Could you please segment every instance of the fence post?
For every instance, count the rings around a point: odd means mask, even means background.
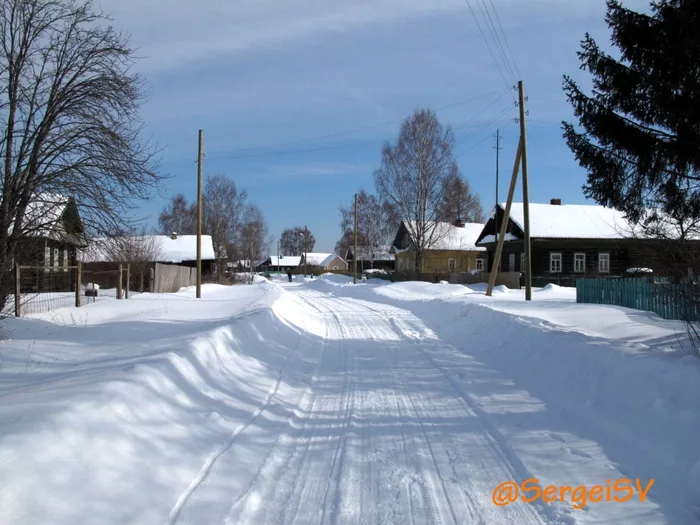
[[[21,314],[20,310],[21,306],[21,282],[20,277],[21,273],[20,266],[16,264],[15,269],[15,296],[14,300],[15,304],[15,316],[19,318]]]
[[[128,263],[127,266],[127,276],[126,281],[125,298],[128,299],[129,297],[130,277],[130,263]]]
[[[119,263],[119,276],[117,286],[117,299],[122,299],[122,277],[123,265]]]
[[[144,291],[144,276],[143,267],[140,271],[140,292],[143,293]]]
[[[76,271],[76,278],[75,301],[76,307],[81,307],[81,291],[82,269],[82,263],[78,260]]]

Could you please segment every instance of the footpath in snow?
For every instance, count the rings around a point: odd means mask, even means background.
[[[525,302],[522,292],[500,289],[487,298],[483,288],[423,283],[360,282],[334,275],[296,283],[261,281],[251,286],[204,286],[202,299],[195,299],[193,289],[166,295],[144,294],[125,301],[97,303],[3,323],[7,338],[0,346],[0,524],[366,524],[688,524],[700,522],[700,407],[700,361],[690,349],[682,323],[663,321],[650,314],[614,307],[575,304],[575,291],[550,286],[533,294],[533,302]],[[491,495],[500,483],[537,479],[540,487],[556,486],[556,498],[496,506]],[[606,501],[606,492],[624,477],[648,492],[641,499],[636,488],[626,502]],[[626,500],[625,490],[613,494]]]

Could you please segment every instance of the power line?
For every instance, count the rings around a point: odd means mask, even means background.
[[[476,114],[455,129],[456,132],[466,126],[466,124],[467,124],[473,120],[487,109],[492,106],[498,102],[506,96],[506,93],[504,93],[496,99],[490,104],[486,106]]]
[[[498,70],[506,85],[511,88],[513,87],[504,74],[501,65],[499,61],[496,57],[483,30],[470,1],[471,0],[465,0],[466,3],[476,23],[478,29],[495,63]],[[516,101],[515,96],[511,93],[514,101]]]
[[[471,146],[455,157],[455,159],[457,159],[461,157],[465,154],[471,151],[488,140],[492,138],[492,136],[489,131],[489,134],[485,138]],[[509,120],[509,123],[504,126],[499,129],[502,130],[515,123],[514,120]]]
[[[458,146],[465,144],[467,142],[473,137],[477,135],[486,128],[493,124],[502,116],[513,109],[513,106],[509,106],[507,107],[487,121],[479,126],[479,129],[475,130],[465,137],[459,142]]]
[[[521,76],[517,64],[517,62],[513,54],[512,49],[509,43],[502,25],[500,17],[494,5],[493,0],[489,0],[491,6],[504,40],[506,47],[508,51],[514,67],[519,78]]]
[[[316,142],[378,128],[403,121],[407,116],[395,119],[377,124],[365,126],[350,130],[297,141],[244,148],[227,151],[225,155],[257,151],[267,149],[292,146],[300,144],[304,144],[312,142]],[[469,99],[444,106],[434,110],[437,112],[441,111],[462,105],[491,96],[499,94],[504,94],[510,89],[503,89],[488,93]],[[213,157],[216,158],[228,158],[226,157]]]
[[[485,0],[476,0],[486,24],[488,27],[494,40],[496,46],[500,53],[506,67],[512,76],[512,79],[516,84],[518,79],[515,70],[509,60],[503,43],[502,43],[494,22]]]

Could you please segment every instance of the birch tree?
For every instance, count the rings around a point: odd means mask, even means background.
[[[455,163],[453,154],[454,138],[451,127],[442,125],[433,111],[428,109],[420,109],[402,123],[397,141],[393,144],[388,143],[383,147],[381,166],[374,175],[376,189],[379,197],[393,208],[398,218],[405,224],[416,250],[415,271],[420,273],[425,252],[445,235],[446,229],[437,227],[440,216],[440,205],[444,197],[444,180],[451,172]]]

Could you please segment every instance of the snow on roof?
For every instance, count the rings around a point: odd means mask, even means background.
[[[174,240],[170,236],[160,235],[155,236],[137,237],[130,238],[136,241],[142,239],[146,242],[154,242],[154,249],[157,253],[156,262],[179,263],[185,261],[193,261],[197,259],[197,235],[179,235]],[[95,239],[87,249],[79,252],[78,257],[81,262],[110,262],[109,247],[115,240],[105,239]],[[202,235],[202,260],[216,260],[214,252],[212,239],[210,235]]]
[[[319,253],[309,252],[305,254],[306,256],[306,260],[307,264],[317,266],[322,266],[322,263],[331,256],[333,256],[336,254],[326,253]]]
[[[530,223],[530,236],[540,238],[570,238],[593,239],[617,239],[629,237],[631,233],[630,225],[621,212],[613,209],[595,205],[559,205],[533,203],[529,204]],[[524,230],[524,214],[523,203],[511,203],[510,217],[520,228]],[[499,205],[505,210],[506,203]]]
[[[342,257],[338,256],[337,254],[333,253],[334,254],[329,254],[319,265],[319,266],[324,267],[328,266],[336,257],[341,259],[342,261]]]
[[[278,256],[270,256],[269,258],[271,262],[269,266],[282,266],[295,267],[300,265],[301,261],[301,256],[287,256],[281,255],[278,260]]]
[[[394,255],[390,252],[391,246],[383,246],[374,248],[366,245],[364,246],[358,246],[358,253],[359,255],[358,260],[370,260],[370,255],[373,255],[372,259],[375,261],[394,261]],[[349,253],[354,255],[354,245],[349,247]]]
[[[464,223],[464,227],[458,227],[450,223],[443,222],[437,223],[429,222],[428,228],[435,228],[436,233],[432,234],[435,240],[428,248],[430,250],[448,250],[471,251],[485,251],[485,247],[476,246],[476,241],[483,230],[485,225],[481,223]]]

